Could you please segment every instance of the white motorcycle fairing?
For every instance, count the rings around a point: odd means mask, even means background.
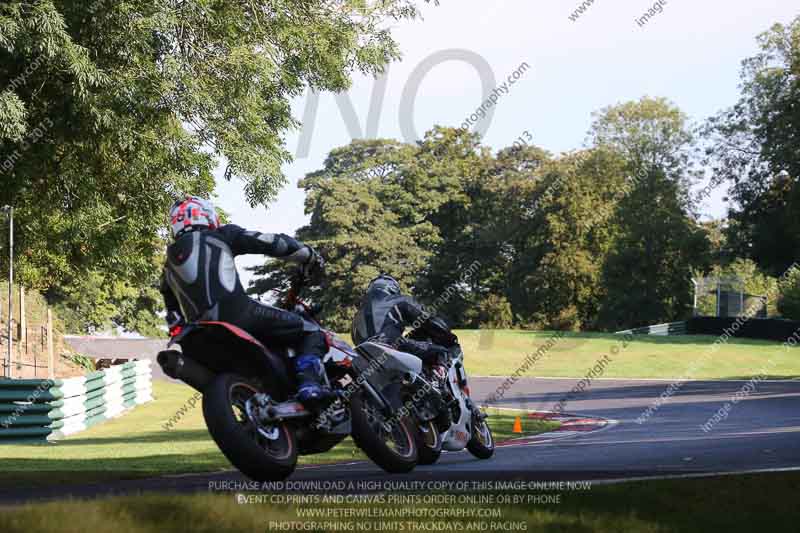
[[[356,349],[366,356],[357,360],[358,369],[365,378],[375,389],[380,390],[391,384],[398,383],[404,379],[413,380],[422,373],[423,364],[421,359],[415,356],[395,349],[388,345],[375,342],[368,341],[361,344]]]
[[[357,351],[365,356],[353,360],[363,378],[379,392],[390,385],[405,381],[409,383],[421,378],[423,370],[423,362],[418,356],[399,351],[389,345],[368,341],[357,346]],[[457,355],[453,356],[447,369],[446,387],[458,404],[452,411],[453,423],[441,436],[443,449],[449,451],[460,451],[466,448],[472,434],[472,405],[465,388],[467,382],[463,364],[463,352],[459,349]]]
[[[451,360],[448,370],[447,385],[451,393],[458,403],[457,410],[453,417],[453,422],[449,429],[442,434],[443,449],[449,451],[461,451],[466,447],[472,433],[472,414],[467,393],[462,389],[462,384],[466,384],[466,375],[463,368],[463,353],[459,349],[459,354]]]

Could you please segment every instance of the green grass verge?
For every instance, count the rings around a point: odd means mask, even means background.
[[[568,333],[542,357],[521,374],[527,376],[583,377],[607,354],[612,360],[605,366],[603,378],[676,378],[685,376],[694,363],[710,352],[716,336],[635,336],[625,349],[614,355],[612,349],[619,346],[622,339],[620,335],[594,333]],[[746,339],[732,339],[717,350],[691,377],[695,379],[746,379],[766,372],[770,378],[795,378],[800,376],[800,349],[785,349],[780,343]],[[553,332],[536,332],[513,330],[463,330],[456,332],[464,348],[467,372],[471,375],[507,376],[519,369],[526,358],[547,342]]]
[[[0,473],[0,487],[36,486],[65,483],[86,483],[109,480],[151,477],[168,474],[210,472],[232,468],[218,449],[206,430],[199,403],[191,409],[168,431],[162,427],[175,413],[185,406],[194,393],[188,386],[160,382],[154,382],[155,401],[138,407],[122,417],[107,422],[56,443],[24,445],[0,445],[1,468]],[[348,439],[327,453],[300,457],[300,464],[318,464],[368,458]],[[515,413],[494,410],[489,420],[496,433],[496,440],[503,440],[511,435]],[[554,429],[553,424],[526,420],[523,428],[528,435]]]
[[[559,422],[541,420],[528,418],[524,412],[499,409],[490,407],[486,411],[489,416],[488,422],[492,430],[492,433],[496,442],[502,442],[508,440],[555,430],[561,425]],[[522,433],[514,433],[514,422],[517,417],[520,418]]]
[[[800,508],[793,503],[800,486],[800,474],[788,473],[686,480],[639,482],[607,486],[594,486],[585,491],[561,492],[559,503],[531,503],[523,505],[463,504],[459,505],[417,504],[414,509],[477,508],[499,511],[501,518],[450,518],[406,519],[405,531],[412,531],[407,522],[423,523],[416,531],[469,531],[468,523],[481,521],[517,524],[517,532],[525,525],[527,531],[616,533],[622,531],[645,532],[709,532],[796,531],[800,518]],[[397,505],[380,505],[364,503],[292,505],[263,503],[239,505],[234,494],[215,495],[203,494],[186,496],[162,495],[129,496],[87,501],[66,501],[7,508],[0,513],[0,528],[7,533],[111,531],[118,533],[157,533],[175,531],[209,532],[275,531],[274,522],[308,524],[312,519],[299,517],[298,510],[312,508],[351,509],[398,509]],[[326,518],[331,525],[297,530],[316,531],[365,531],[356,525],[371,522],[373,531],[400,531],[386,528],[386,523],[403,519],[359,518]],[[426,529],[425,524],[436,525],[441,529]],[[384,529],[377,529],[383,520]],[[486,528],[481,531],[503,530]]]

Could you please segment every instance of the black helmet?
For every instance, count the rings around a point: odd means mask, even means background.
[[[387,274],[381,274],[370,282],[368,287],[368,291],[379,290],[391,295],[395,295],[400,293],[400,283],[393,277]]]

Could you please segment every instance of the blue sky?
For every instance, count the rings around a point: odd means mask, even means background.
[[[668,97],[697,123],[737,101],[741,60],[757,51],[755,37],[776,22],[787,23],[800,13],[795,3],[786,0],[734,1],[712,0],[667,0],[662,11],[641,28],[636,21],[656,2],[647,0],[595,0],[574,23],[569,17],[581,4],[580,0],[537,2],[518,0],[441,0],[440,7],[423,6],[424,19],[400,24],[393,29],[404,55],[402,62],[391,64],[377,132],[379,137],[401,138],[400,102],[413,71],[430,55],[446,50],[465,50],[483,59],[500,84],[525,61],[531,68],[499,99],[483,142],[496,149],[509,145],[526,130],[533,136],[534,143],[555,153],[579,148],[584,144],[592,112],[609,105],[647,95]],[[243,199],[241,182],[218,179],[217,202],[231,214],[233,223],[264,231],[292,233],[306,222],[303,207],[304,194],[295,185],[306,173],[320,168],[327,152],[352,140],[333,94],[322,94],[316,119],[303,127],[314,128],[308,154],[283,168],[289,182],[271,206],[251,209]],[[462,61],[447,61],[434,67],[419,85],[410,114],[420,135],[436,124],[458,126],[480,105],[483,98],[481,80],[475,66]],[[361,128],[364,132],[375,81],[370,77],[357,76],[349,93]],[[703,210],[707,216],[722,216],[724,187],[711,196]],[[294,115],[300,120],[308,100],[306,95],[293,101]],[[301,131],[288,133],[285,145],[295,154]],[[247,257],[238,262],[240,266],[259,264],[259,257]],[[242,271],[245,284],[250,275]]]

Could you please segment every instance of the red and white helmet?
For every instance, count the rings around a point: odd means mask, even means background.
[[[185,199],[179,200],[175,202],[170,210],[169,216],[172,233],[174,238],[176,238],[186,231],[197,229],[214,229],[220,226],[219,218],[212,204],[206,200],[195,196],[186,196]]]

